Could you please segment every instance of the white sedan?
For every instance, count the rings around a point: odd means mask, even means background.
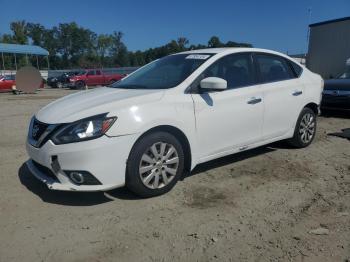
[[[164,57],[143,67],[111,86],[77,93],[62,98],[46,106],[34,115],[30,123],[27,142],[27,151],[30,157],[26,163],[32,174],[45,183],[50,189],[76,191],[104,191],[126,185],[133,192],[144,197],[148,197],[162,194],[170,190],[184,173],[192,170],[197,164],[280,140],[285,140],[294,146],[300,148],[308,146],[313,140],[316,132],[316,122],[323,86],[323,79],[318,75],[313,73],[287,56],[273,51],[250,48],[222,48],[190,51]]]

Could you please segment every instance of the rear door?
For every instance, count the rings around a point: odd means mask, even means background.
[[[284,135],[292,129],[296,121],[302,107],[304,93],[304,89],[303,85],[296,76],[295,76],[289,61],[285,58],[277,55],[261,53],[255,53],[254,58],[264,99],[264,118],[262,135],[264,140],[280,137]]]

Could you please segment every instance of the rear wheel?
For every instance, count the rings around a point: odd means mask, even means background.
[[[61,82],[57,82],[56,86],[57,84],[57,88],[62,88],[63,87],[63,83]]]
[[[304,108],[300,114],[296,125],[293,138],[287,141],[293,146],[299,148],[303,148],[309,146],[312,142],[314,138],[315,137],[317,124],[316,119],[316,115],[312,109],[308,108]]]
[[[134,193],[142,197],[150,197],[160,195],[165,193],[172,189],[182,174],[184,166],[184,155],[182,147],[179,141],[171,134],[164,132],[156,132],[147,135],[137,142],[130,153],[127,165],[126,185]]]

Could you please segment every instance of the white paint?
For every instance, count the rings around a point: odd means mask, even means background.
[[[85,170],[90,172],[102,182],[102,186],[75,186],[61,172],[57,173],[60,183],[49,181],[29,160],[28,165],[35,176],[44,181],[50,189],[91,191],[96,190],[105,190],[125,185],[125,176],[126,162],[131,149],[137,139],[150,129],[162,125],[168,125],[179,129],[187,136],[191,149],[192,169],[199,163],[280,140],[292,137],[297,118],[303,107],[309,103],[320,104],[322,88],[322,78],[303,67],[301,78],[260,85],[260,84],[242,88],[208,92],[201,94],[190,94],[185,92],[193,81],[209,66],[220,58],[230,54],[242,52],[267,52],[291,59],[287,56],[273,51],[251,48],[221,48],[183,52],[186,54],[193,54],[210,53],[214,54],[186,79],[175,88],[160,90],[146,90],[101,88],[76,93],[60,99],[48,105],[35,114],[36,118],[42,122],[52,124],[72,122],[87,117],[104,113],[118,118],[106,135],[90,141],[61,145],[55,145],[49,140],[39,149],[27,144],[27,150],[30,157],[46,167],[51,168],[51,155],[57,155],[62,170]],[[301,96],[292,96],[294,91],[303,91]],[[260,103],[250,104],[248,102],[255,99],[261,99]]]

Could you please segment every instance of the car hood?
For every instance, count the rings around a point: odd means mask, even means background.
[[[339,90],[350,91],[350,79],[330,79],[332,80],[327,80],[325,81],[324,90]]]
[[[119,110],[130,106],[153,102],[159,100],[162,96],[165,90],[125,89],[102,87],[91,90],[83,91],[63,97],[51,103],[44,107],[38,112],[35,115],[38,120],[44,123],[50,124],[69,123],[81,119],[99,114],[106,113],[115,114]]]

